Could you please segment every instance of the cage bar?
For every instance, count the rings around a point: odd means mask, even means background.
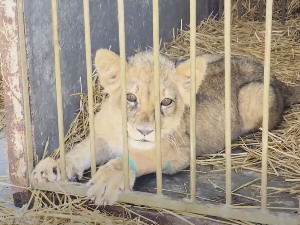
[[[124,181],[125,191],[129,191],[129,157],[128,144],[127,123],[127,105],[126,92],[127,94],[126,87],[126,61],[125,40],[125,35],[124,14],[124,1],[122,0],[118,0],[118,14],[119,32],[119,36],[120,58],[121,77],[122,101],[122,121],[123,143],[123,163]]]
[[[154,71],[155,105],[155,145],[157,155],[156,156],[156,168],[157,190],[157,194],[161,195],[162,193],[162,163],[161,140],[161,129],[160,125],[161,121],[160,108],[160,85],[159,62],[159,45],[160,47],[159,40],[159,0],[153,0],[153,43],[154,65]]]
[[[267,210],[267,170],[268,158],[267,154],[268,146],[268,134],[269,112],[269,99],[270,77],[270,68],[271,46],[271,41],[272,19],[272,14],[273,0],[267,0],[266,5],[266,14],[265,37],[265,48],[264,71],[264,82],[263,105],[263,119],[262,142],[262,159],[261,190],[261,210]]]
[[[286,14],[286,2],[287,4],[286,0],[282,0],[282,9],[281,22],[283,26],[285,24]]]
[[[95,140],[95,136],[94,117],[94,113],[93,92],[92,70],[91,48],[90,27],[90,21],[89,4],[89,0],[83,0],[84,20],[85,34],[85,38],[86,60],[87,77],[88,95],[88,102],[89,120],[90,136],[90,140],[91,162],[91,175],[93,176],[96,172],[96,161]]]
[[[226,169],[226,205],[230,205],[232,200],[231,189],[232,189],[231,184],[231,36],[230,38],[231,32],[231,0],[226,0],[224,8],[224,31],[225,53],[225,147]]]
[[[0,73],[2,76],[3,84],[3,98],[5,106],[5,133],[7,146],[6,151],[8,160],[9,182],[10,189],[12,193],[12,200],[16,207],[21,207],[28,202],[31,192],[26,188],[29,186],[28,171],[29,173],[27,161],[29,161],[27,147],[28,145],[26,137],[26,115],[24,111],[26,108],[25,96],[22,95],[27,88],[23,86],[24,64],[24,57],[27,53],[22,50],[22,46],[25,42],[24,38],[24,34],[20,36],[22,32],[20,29],[24,29],[22,21],[19,21],[20,16],[19,14],[23,15],[22,8],[22,1],[13,0],[9,1],[4,0],[0,0],[0,53]],[[7,185],[2,183],[2,185],[6,186]],[[2,206],[1,211],[2,216]]]
[[[264,0],[260,0],[259,4],[260,2],[259,7],[259,21],[262,22],[263,16],[263,8]]]
[[[242,0],[238,0],[238,6],[237,4],[238,8],[238,19],[241,19],[241,12]]]
[[[191,196],[190,197],[193,202],[196,198],[196,0],[190,0],[190,56],[191,66],[190,77],[191,75],[190,84],[190,97],[191,101],[190,106],[190,176],[191,182],[190,184],[191,188],[190,192]]]
[[[224,9],[224,0],[219,0],[219,19],[222,17]]]
[[[61,164],[61,179],[64,180],[66,179],[65,160],[65,153],[64,134],[63,113],[62,93],[61,80],[60,60],[59,43],[58,21],[58,17],[57,0],[53,0],[51,1],[52,5],[52,10],[53,32],[53,38],[54,52],[55,68],[56,84],[57,106],[58,125],[59,137],[60,158]]]
[[[20,51],[20,58],[22,74],[23,95],[24,103],[24,111],[25,127],[26,147],[27,153],[28,173],[28,177],[29,177],[33,170],[33,148],[32,143],[31,122],[30,115],[29,94],[28,92],[29,90],[27,64],[26,48],[25,37],[25,29],[23,14],[23,0],[17,0],[18,20],[19,33]]]

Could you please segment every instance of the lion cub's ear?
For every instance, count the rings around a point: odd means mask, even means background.
[[[95,61],[95,65],[96,69],[99,74],[100,82],[106,92],[111,95],[114,91],[115,91],[121,86],[120,79],[120,58],[118,55],[111,51],[107,49],[99,49],[96,53]]]
[[[176,71],[177,69],[176,84],[178,85],[178,89],[183,100],[186,105],[190,105],[190,80],[191,64],[190,60],[188,60],[183,63],[177,66]],[[207,64],[206,60],[202,57],[196,57],[196,93],[205,76],[206,72]]]

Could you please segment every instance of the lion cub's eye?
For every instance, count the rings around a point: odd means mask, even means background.
[[[172,99],[166,98],[161,101],[161,105],[165,106],[169,106],[173,101]]]
[[[127,100],[131,102],[134,102],[138,99],[137,98],[134,94],[128,93],[127,96]]]

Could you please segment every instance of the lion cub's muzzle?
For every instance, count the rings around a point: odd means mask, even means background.
[[[153,130],[141,129],[137,129],[142,135],[146,136],[152,132],[153,132]]]
[[[144,123],[140,125],[133,125],[133,126],[129,124],[128,128],[129,128],[128,130],[132,139],[136,141],[143,142],[153,142],[154,134],[154,128],[151,124],[147,123]]]
[[[139,132],[144,136],[143,139],[137,141],[148,142],[150,142],[146,139],[149,134],[153,132],[153,130],[141,129],[137,129],[138,133]]]

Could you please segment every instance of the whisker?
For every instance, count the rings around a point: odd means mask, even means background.
[[[163,139],[167,141],[169,143],[175,148],[177,148],[175,144],[174,146],[174,143],[164,136]]]
[[[182,141],[185,146],[186,144],[183,138],[176,128],[175,129],[175,130],[178,134]]]
[[[175,141],[174,140],[173,138],[172,140],[172,136],[171,138],[169,134],[167,139],[166,135],[165,137],[164,135],[164,139],[168,141],[169,143],[173,145],[174,148],[178,149],[178,147]]]
[[[171,139],[172,139],[176,146],[176,148],[178,148],[176,139],[173,134],[170,134]]]

